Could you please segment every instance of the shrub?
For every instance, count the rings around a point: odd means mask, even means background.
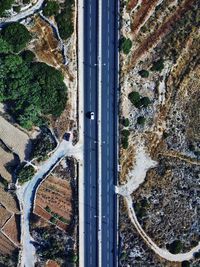
[[[142,70],[138,72],[139,74],[142,78],[146,78],[149,77],[149,72],[148,71],[143,69],[144,70]]]
[[[145,117],[141,116],[140,115],[137,119],[137,122],[138,124],[143,126],[144,125],[146,120]]]
[[[151,102],[149,98],[147,97],[142,97],[140,100],[140,102],[141,106],[147,108],[148,106]]]
[[[18,13],[20,12],[21,8],[20,6],[13,6],[13,10]]]
[[[30,165],[26,166],[22,165],[17,169],[17,173],[16,173],[18,180],[19,183],[22,184],[30,180],[31,180],[35,173],[35,168],[34,170],[33,166]]]
[[[190,267],[190,265],[189,261],[183,261],[181,265],[181,267]]]
[[[56,144],[55,142],[48,132],[44,130],[36,139],[32,141],[33,145],[33,149],[31,155],[32,158],[36,158],[39,160],[45,160],[47,157],[48,153],[52,151],[55,148]]]
[[[171,252],[173,254],[177,254],[181,252],[183,246],[180,240],[176,240],[174,241],[170,244],[167,244],[166,246],[170,253]]]
[[[123,52],[124,54],[128,54],[130,51],[132,46],[132,42],[128,37],[127,39],[124,37],[123,37],[120,42],[120,48]]]
[[[66,39],[68,39],[72,34],[74,30],[73,15],[74,0],[66,0],[65,3],[65,5],[62,12],[55,17],[58,27],[58,28],[61,38]]]
[[[11,45],[12,49],[14,52],[18,52],[23,49],[30,40],[31,38],[31,36],[29,32],[25,26],[17,22],[12,22],[14,23],[11,23],[2,30],[2,34],[3,38],[4,39]]]
[[[10,9],[12,5],[14,2],[14,0],[1,0],[0,3],[0,16],[2,16],[5,11]]]
[[[130,131],[126,129],[123,129],[121,132],[122,136],[127,137],[130,135]]]
[[[51,210],[49,206],[46,206],[45,209],[48,213],[51,213]]]
[[[58,13],[59,11],[59,4],[55,1],[47,1],[43,10],[44,15],[47,16],[51,16],[55,15],[55,17]]]
[[[55,224],[57,220],[53,215],[50,219],[50,222],[53,224]]]
[[[134,106],[140,106],[140,94],[138,92],[134,91],[130,93],[129,93],[128,97],[131,102]]]
[[[124,127],[128,127],[130,123],[128,118],[123,118],[122,123]]]
[[[24,61],[29,64],[29,63],[33,62],[34,58],[35,60],[35,56],[34,52],[33,52],[29,50],[26,50],[22,52],[21,55]]]
[[[153,61],[153,66],[151,68],[152,71],[160,71],[158,72],[162,71],[162,70],[164,67],[164,60],[162,59],[160,59],[158,60],[154,62]]]

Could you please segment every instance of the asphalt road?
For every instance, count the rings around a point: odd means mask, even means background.
[[[97,5],[96,1],[90,0],[84,2],[84,74],[84,105],[85,113],[94,111],[95,115],[95,120],[90,120],[85,114],[84,125],[84,152],[85,170],[84,174],[85,184],[85,189],[84,193],[85,197],[85,266],[97,266],[97,218],[97,170],[98,163],[97,152],[97,80],[97,37],[96,33],[97,25]]]
[[[95,113],[95,120],[90,120],[85,113],[84,128],[84,152],[85,170],[84,174],[85,180],[85,259],[84,267],[100,267],[98,257],[101,257],[102,267],[107,266],[111,267],[117,265],[117,215],[116,206],[117,200],[114,191],[114,186],[117,181],[117,140],[116,136],[117,132],[117,79],[118,75],[117,62],[118,45],[117,44],[118,37],[117,30],[117,1],[109,0],[101,0],[102,8],[102,14],[99,14],[98,1],[89,0],[84,2],[84,91],[84,108],[86,113],[92,111]],[[102,219],[101,229],[102,245],[101,249],[102,255],[98,255],[98,214],[99,210],[98,203],[98,179],[101,180],[102,191],[101,204]],[[98,156],[98,121],[98,105],[101,105],[101,126],[102,142],[101,146],[102,156],[102,164],[99,165]],[[98,16],[102,15],[102,43],[101,45],[102,65],[97,67],[98,61],[99,38],[98,33]],[[98,87],[98,68],[102,68],[102,79],[101,88]],[[101,90],[102,99],[99,103],[98,96],[98,90]],[[99,177],[98,169],[101,165],[101,177]]]

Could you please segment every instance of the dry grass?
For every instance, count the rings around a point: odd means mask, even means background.
[[[2,232],[6,234],[6,236],[8,236],[18,247],[20,244],[20,235],[19,230],[20,219],[19,215],[13,215],[4,226],[2,230]]]
[[[16,201],[12,195],[4,190],[1,186],[0,188],[0,203],[9,211],[13,212],[14,213],[18,213],[19,215],[19,211]]]
[[[7,146],[21,158],[19,159],[23,160],[25,157],[25,151],[26,151],[28,147],[27,147],[29,143],[29,139],[28,135],[23,132],[4,119],[3,117],[0,117],[0,126],[1,124],[0,131],[0,138],[6,145]]]
[[[0,206],[0,228],[2,228],[6,221],[11,217],[11,213],[8,211],[2,206]]]
[[[11,255],[13,253],[16,248],[16,247],[4,234],[0,232],[0,253],[2,253],[4,255]]]
[[[70,222],[72,214],[72,192],[71,187],[68,181],[58,178],[52,175],[50,175],[40,186],[37,192],[36,200],[35,202],[34,213],[38,215],[44,219],[48,220],[53,216],[44,209],[48,206],[52,212],[57,214],[62,217],[69,222]],[[58,224],[57,225],[64,230],[65,230],[67,225],[66,222],[64,225],[59,219],[57,220]]]
[[[177,8],[176,12],[169,17],[163,24],[145,39],[135,50],[132,55],[131,59],[131,63],[127,66],[126,65],[125,71],[128,72],[130,68],[137,63],[139,59],[147,53],[149,49],[154,47],[162,40],[164,36],[172,30],[173,30],[173,26],[189,8],[193,3],[195,1],[187,0],[178,8]]]
[[[56,264],[58,263],[52,260],[48,260],[45,264],[45,267],[60,267],[60,265],[58,264]]]
[[[12,176],[11,174],[6,167],[6,165],[14,160],[14,158],[13,154],[6,151],[2,148],[0,146],[0,174],[3,178],[9,182],[13,181],[12,180]]]

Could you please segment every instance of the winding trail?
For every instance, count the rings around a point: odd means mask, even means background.
[[[141,145],[138,149],[136,156],[136,161],[134,169],[129,173],[128,180],[126,184],[116,187],[116,193],[117,193],[123,196],[126,202],[128,211],[128,215],[136,229],[146,243],[156,254],[165,259],[169,261],[173,261],[180,262],[192,259],[194,253],[200,251],[200,242],[188,252],[184,253],[174,254],[170,253],[168,250],[158,247],[149,236],[145,233],[137,219],[133,206],[133,203],[131,195],[134,191],[138,189],[140,185],[144,182],[148,169],[156,166],[156,162],[149,157],[145,151],[143,146]]]
[[[20,204],[22,212],[21,223],[21,241],[22,247],[20,261],[19,265],[23,267],[34,267],[36,260],[36,252],[35,248],[33,244],[34,241],[30,234],[29,223],[30,215],[32,208],[34,200],[35,192],[39,184],[53,169],[64,157],[69,156],[73,156],[79,159],[82,154],[82,147],[78,145],[73,146],[71,142],[66,142],[68,141],[63,140],[60,144],[57,149],[47,161],[45,161],[33,178],[22,186],[19,186],[17,190],[17,194]]]

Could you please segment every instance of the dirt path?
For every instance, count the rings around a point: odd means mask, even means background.
[[[134,169],[129,173],[127,183],[116,188],[116,192],[124,197],[126,204],[127,204],[128,214],[131,221],[140,235],[146,243],[156,254],[165,259],[171,261],[175,261],[180,262],[192,259],[194,253],[199,251],[200,247],[200,243],[196,246],[186,253],[172,254],[168,250],[158,247],[153,241],[144,231],[138,221],[133,207],[133,202],[131,196],[132,192],[134,192],[144,181],[148,170],[156,165],[156,162],[152,160],[149,156],[145,151],[143,146],[140,144],[136,153],[136,161]]]

